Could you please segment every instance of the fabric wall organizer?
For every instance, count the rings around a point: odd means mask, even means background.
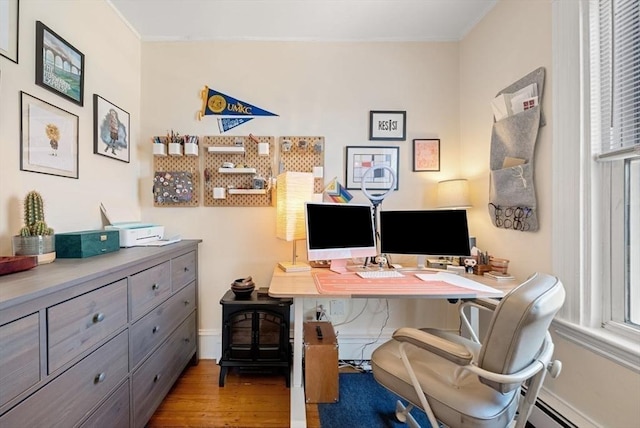
[[[492,104],[495,118],[492,131],[490,153],[490,189],[488,209],[492,224],[499,228],[530,232],[538,230],[538,217],[536,195],[534,183],[534,154],[539,128],[546,123],[541,109],[544,85],[545,69],[540,67],[498,93]]]

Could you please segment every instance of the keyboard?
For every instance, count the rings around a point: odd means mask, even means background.
[[[393,278],[397,278],[404,277],[404,275],[394,270],[374,270],[370,271],[366,271],[356,272],[358,276],[362,278],[369,279],[378,279]]]

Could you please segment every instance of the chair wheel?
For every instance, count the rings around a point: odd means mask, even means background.
[[[407,419],[407,414],[406,409],[403,404],[399,401],[397,401],[396,404],[396,410],[395,415],[398,421],[402,423],[406,423]]]

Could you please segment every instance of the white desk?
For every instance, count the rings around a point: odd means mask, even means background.
[[[293,363],[292,379],[290,389],[290,428],[306,428],[306,404],[302,374],[303,350],[303,314],[304,310],[303,303],[306,298],[354,298],[363,297],[396,298],[432,298],[443,299],[442,295],[430,295],[428,287],[425,287],[424,293],[413,295],[377,295],[375,290],[368,290],[364,293],[346,295],[342,294],[338,295],[320,294],[317,289],[311,272],[295,272],[287,273],[275,267],[269,287],[269,295],[275,297],[294,298],[294,318]],[[475,275],[464,275],[478,282],[500,290],[506,293],[520,283],[516,281],[499,281]],[[459,297],[469,298],[469,290]],[[327,269],[314,269],[314,271],[326,273]],[[456,298],[456,295],[450,295],[445,298]],[[475,297],[484,297],[480,293]]]

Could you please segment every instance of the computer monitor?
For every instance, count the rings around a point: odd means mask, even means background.
[[[381,253],[386,254],[398,254],[423,256],[418,258],[418,266],[423,268],[425,256],[470,256],[469,236],[466,212],[465,210],[406,210],[404,211],[383,211],[379,212],[380,222],[380,231]]]
[[[353,258],[377,256],[377,249],[372,209],[370,205],[360,204],[348,204],[321,202],[306,202],[305,207],[305,217],[307,233],[307,253],[309,261],[320,260],[331,260],[331,269],[337,272],[345,272],[347,262]]]

